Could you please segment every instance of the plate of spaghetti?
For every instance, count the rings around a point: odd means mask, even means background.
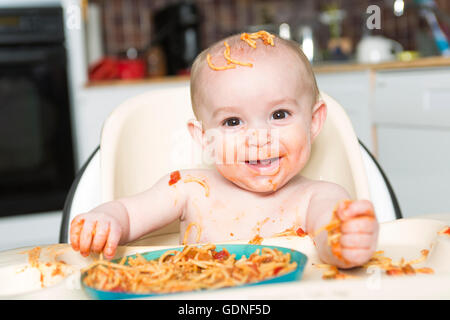
[[[96,299],[110,300],[154,296],[184,292],[227,288],[296,281],[301,279],[307,259],[306,255],[292,249],[274,246],[270,246],[246,244],[207,244],[202,246],[194,245],[188,245],[181,247],[135,254],[111,261],[99,259],[82,271],[81,281],[83,287],[90,296]]]

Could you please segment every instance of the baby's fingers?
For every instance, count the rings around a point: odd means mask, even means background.
[[[89,221],[85,221],[80,237],[80,252],[83,256],[87,256],[90,254],[90,250],[93,237],[93,231],[95,230],[95,226],[97,223],[97,221],[87,220]]]
[[[360,217],[356,217],[350,220],[344,221],[341,226],[341,232],[345,234],[346,233],[367,233],[365,234],[373,233],[377,233],[378,229],[378,224],[374,217],[370,217],[362,216]]]
[[[80,235],[83,228],[84,220],[84,219],[76,217],[72,220],[70,228],[70,240],[73,250],[78,251],[80,248]]]
[[[367,200],[358,200],[356,201],[343,201],[339,204],[338,209],[338,213],[341,220],[346,220],[351,219],[358,216],[375,216],[373,206],[371,202]]]
[[[367,262],[371,258],[373,254],[373,250],[367,249],[353,249],[343,248],[342,251],[342,255],[347,262],[349,263],[348,267],[351,267],[360,266]]]
[[[96,253],[98,253],[102,252],[107,240],[109,233],[110,226],[110,222],[98,222],[95,229],[93,231],[94,234],[92,244],[92,251]]]
[[[355,249],[371,249],[375,240],[375,238],[374,234],[343,234],[340,239],[340,243],[342,248]]]
[[[112,259],[114,256],[121,237],[121,229],[119,225],[114,223],[110,223],[110,229],[106,245],[104,249],[104,255],[106,259]]]

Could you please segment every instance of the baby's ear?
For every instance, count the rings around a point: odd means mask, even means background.
[[[312,143],[320,132],[326,119],[327,113],[327,107],[324,101],[320,100],[313,106],[312,111],[312,118],[310,131],[311,137],[311,141]]]
[[[203,146],[203,131],[201,122],[200,122],[195,119],[190,119],[187,124],[188,129],[191,136],[200,146]]]

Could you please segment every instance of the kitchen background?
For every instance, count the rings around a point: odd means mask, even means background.
[[[221,38],[233,33],[263,29],[297,41],[313,64],[320,89],[328,93],[343,105],[352,121],[358,136],[377,158],[388,177],[399,200],[403,215],[407,217],[450,212],[450,53],[448,47],[450,32],[450,2],[446,0],[429,1],[385,0],[202,0],[188,1],[166,0],[0,0],[0,148],[0,250],[23,246],[58,242],[61,214],[65,198],[76,173],[98,146],[103,122],[114,108],[127,99],[145,91],[188,85],[190,63],[199,52]],[[373,12],[366,10],[373,5],[380,9],[379,29],[369,29],[367,24]]]
[[[331,38],[344,37],[348,39],[352,45],[356,44],[367,31],[366,24],[367,15],[365,10],[371,5],[378,5],[381,10],[381,21],[382,29],[370,31],[374,34],[380,34],[400,42],[406,50],[413,50],[417,49],[428,55],[429,48],[422,46],[421,37],[423,32],[428,32],[428,27],[420,13],[420,9],[412,1],[360,0],[299,0],[197,0],[191,2],[196,8],[195,21],[198,25],[201,48],[205,48],[225,36],[249,29],[250,26],[271,26],[276,29],[280,24],[285,23],[290,27],[292,38],[301,38],[302,27],[308,26],[312,28],[318,47],[325,52]],[[89,2],[101,11],[100,17],[103,30],[103,41],[105,48],[105,53],[109,55],[118,55],[133,47],[142,52],[146,50],[153,40],[158,37],[158,26],[155,17],[163,8],[183,2],[178,0],[161,0],[157,1],[145,0],[97,0]],[[444,0],[436,1],[440,12],[450,12],[450,3]],[[330,19],[333,14],[342,18],[332,26],[326,23],[327,13]],[[395,11],[394,3],[403,4],[403,10]]]

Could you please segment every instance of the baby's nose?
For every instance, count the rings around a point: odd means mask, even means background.
[[[249,148],[250,146],[254,147],[262,147],[266,145],[271,143],[271,133],[269,129],[248,129],[246,133],[246,144]]]

